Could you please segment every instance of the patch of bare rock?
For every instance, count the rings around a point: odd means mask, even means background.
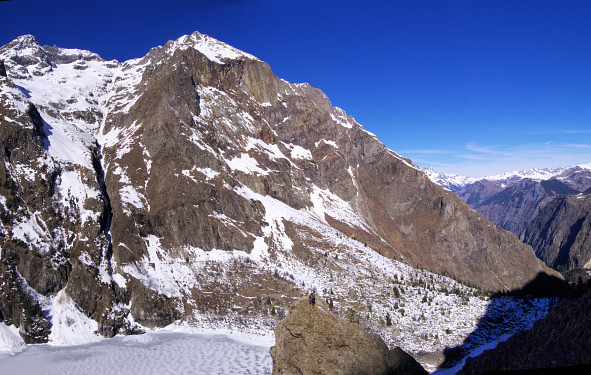
[[[312,374],[336,374],[340,375],[355,374],[428,374],[415,359],[398,347],[390,350],[381,338],[377,335],[366,332],[359,324],[350,322],[343,318],[331,312],[327,303],[319,298],[315,306],[310,305],[306,298],[297,301],[291,306],[288,316],[275,330],[276,345],[269,350],[273,359],[273,375],[299,374],[303,375]]]

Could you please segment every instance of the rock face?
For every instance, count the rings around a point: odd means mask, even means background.
[[[523,179],[504,189],[500,188],[498,183],[479,181],[456,193],[477,211],[490,220],[505,229],[519,235],[527,225],[531,219],[537,216],[540,211],[557,196],[567,194],[575,194],[580,193],[559,180],[555,179],[538,181],[530,179]]]
[[[585,193],[574,195],[558,197],[548,204],[528,225],[520,236],[522,240],[534,248],[537,256],[552,267],[563,271],[584,266],[591,261],[591,190],[587,190]]]
[[[359,324],[352,323],[330,312],[328,304],[318,297],[316,306],[309,305],[306,299],[301,299],[291,306],[288,317],[279,325],[275,331],[276,344],[270,351],[273,361],[273,375],[288,374],[369,374],[428,374],[414,359],[399,348],[388,350],[387,346],[379,336],[370,334],[363,330]]]
[[[494,226],[451,193],[432,183],[413,163],[390,150],[341,109],[333,107],[324,93],[306,84],[291,84],[275,76],[266,62],[196,32],[152,49],[142,58],[124,62],[106,61],[90,51],[41,46],[33,36],[22,36],[0,49],[8,75],[0,78],[0,179],[1,183],[0,271],[3,275],[0,318],[7,324],[15,324],[36,341],[47,340],[55,294],[63,290],[99,333],[109,336],[130,331],[134,322],[150,327],[166,325],[179,318],[196,319],[208,314],[266,321],[261,289],[284,306],[310,278],[322,281],[322,288],[353,297],[342,303],[362,304],[354,289],[380,288],[355,272],[386,281],[406,267],[399,262],[449,276],[486,290],[519,288],[541,272],[551,272],[517,237]],[[392,296],[374,300],[385,311],[395,303]]]
[[[586,198],[588,192],[582,195],[578,193],[590,187],[591,183],[591,171],[588,165],[545,172],[551,175],[551,179],[539,180],[514,176],[503,179],[491,180],[484,179],[470,183],[456,192],[465,202],[496,224],[518,235],[520,239],[533,248],[537,256],[550,266],[563,271],[583,266],[590,260],[591,256],[586,239],[589,229],[585,217],[589,212],[589,205]]]
[[[7,75],[5,65],[3,60],[0,60],[0,77],[7,77]]]
[[[504,190],[498,183],[484,179],[475,182],[471,184],[463,189],[456,191],[457,195],[465,201],[469,205],[474,208],[480,205],[485,202],[493,196],[499,193]]]
[[[532,170],[478,179],[438,173],[432,170],[425,170],[431,179],[454,192],[473,208],[499,226],[518,235],[524,230],[527,225],[550,201],[559,196],[577,194],[591,187],[591,164],[556,169]]]

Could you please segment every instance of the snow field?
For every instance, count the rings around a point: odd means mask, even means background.
[[[25,349],[26,345],[20,335],[18,328],[13,325],[7,325],[3,322],[0,322],[0,354],[5,353],[14,353],[19,352]]]
[[[15,355],[0,355],[3,373],[16,375],[23,374],[41,373],[49,375],[58,374],[84,374],[88,375],[101,374],[149,375],[172,374],[270,374],[272,369],[272,361],[268,352],[270,347],[246,344],[221,335],[196,335],[173,332],[159,331],[137,336],[118,337],[84,345],[57,347],[46,345],[29,346],[26,350]]]
[[[69,296],[62,290],[55,295],[51,300],[51,304],[49,308],[49,315],[52,326],[49,340],[55,345],[71,345],[84,344],[98,341],[102,338],[95,333],[98,329],[98,323],[84,315],[76,306]]]

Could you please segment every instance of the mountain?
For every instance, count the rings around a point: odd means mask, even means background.
[[[465,177],[441,174],[431,171],[426,174],[446,188],[451,186],[448,181],[464,181],[464,184],[454,185],[456,194],[474,209],[499,226],[516,234],[527,244],[531,245],[537,256],[550,266],[556,269],[567,270],[584,266],[591,258],[585,236],[589,233],[586,218],[589,214],[590,206],[583,191],[591,186],[591,164],[555,169],[535,169],[523,172],[516,172],[493,176],[473,181]]]
[[[550,266],[556,269],[565,270],[579,267],[588,266],[591,261],[591,240],[588,236],[591,232],[591,188],[584,193],[573,195],[566,195],[558,197],[545,206],[537,216],[531,221],[520,235],[521,240],[535,248],[537,256]]]
[[[530,220],[536,216],[544,206],[558,196],[566,194],[577,194],[591,186],[591,163],[564,168],[550,169],[534,169],[526,171],[519,171],[480,178],[472,178],[450,174],[438,173],[429,168],[424,170],[431,180],[454,192],[474,209],[499,226],[518,235],[523,231]]]
[[[476,178],[463,176],[454,174],[450,174],[442,173],[436,171],[432,168],[423,168],[422,170],[427,176],[432,181],[448,190],[455,192],[461,190],[470,185],[480,180]]]
[[[504,190],[504,188],[496,182],[485,179],[474,182],[462,189],[455,192],[461,198],[468,204],[473,208],[479,206],[483,202],[487,201],[494,196]]]
[[[432,181],[449,190],[456,192],[467,189],[471,185],[475,183],[487,181],[493,184],[498,188],[505,189],[515,184],[524,179],[529,179],[538,181],[554,179],[560,180],[575,190],[583,191],[591,186],[591,163],[561,168],[546,168],[542,169],[536,168],[524,171],[515,171],[501,174],[482,177],[468,177],[460,175],[437,172],[432,168],[423,168],[422,170]]]
[[[591,187],[591,163],[582,165],[576,166],[566,168],[556,175],[556,179],[562,181],[574,189],[582,192]]]
[[[524,229],[531,219],[535,217],[545,205],[558,196],[566,194],[573,194],[580,193],[557,179],[536,181],[528,178],[524,178],[504,189],[498,191],[498,185],[491,186],[484,183],[474,184],[463,190],[456,193],[477,211],[499,226],[518,235]]]
[[[541,272],[553,274],[519,238],[492,225],[452,193],[436,185],[409,160],[388,149],[340,108],[333,107],[324,93],[306,84],[291,84],[275,76],[269,65],[246,53],[197,32],[151,49],[144,57],[123,62],[107,61],[89,51],[42,46],[32,35],[23,36],[0,48],[7,75],[0,78],[0,138],[3,147],[0,177],[1,228],[0,243],[0,327],[17,327],[25,342],[80,343],[95,331],[106,336],[182,321],[199,326],[221,324],[265,331],[274,326],[292,299],[297,298],[313,283],[322,291],[333,292],[339,311],[362,311],[367,326],[379,332],[386,330],[380,320],[399,303],[414,313],[393,317],[402,328],[391,336],[398,341],[419,329],[409,321],[431,313],[424,295],[444,296],[436,307],[474,320],[486,301],[473,296],[474,305],[462,305],[463,295],[478,293],[457,281],[490,291],[519,288]],[[405,343],[435,350],[450,342],[433,338],[433,328]],[[430,316],[439,328],[452,323],[436,323],[446,318],[443,312]],[[393,284],[404,286],[405,294],[390,292]],[[448,287],[462,292],[449,297]],[[457,334],[469,328],[458,323]]]

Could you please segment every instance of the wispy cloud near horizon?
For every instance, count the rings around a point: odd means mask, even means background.
[[[562,133],[565,134],[591,134],[591,130],[563,130]]]
[[[488,145],[469,142],[464,147],[453,150],[446,149],[438,150],[433,149],[419,150],[404,150],[399,153],[407,157],[421,167],[431,167],[441,172],[476,177],[499,174],[509,172],[527,170],[534,168],[554,168],[591,163],[591,145],[580,143],[558,143],[550,142],[510,145]]]

